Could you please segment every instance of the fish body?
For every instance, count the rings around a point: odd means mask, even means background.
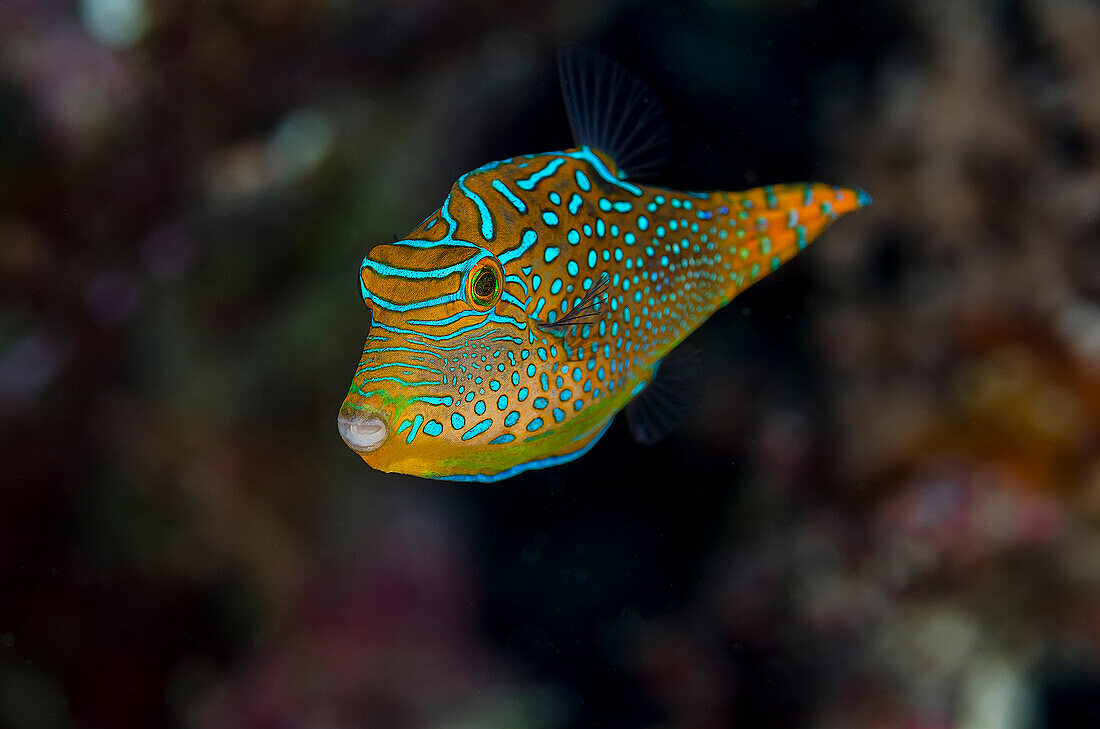
[[[372,327],[339,418],[343,439],[375,469],[450,480],[497,481],[528,469],[555,465],[579,457],[595,444],[618,412],[649,389],[669,353],[722,305],[804,249],[832,220],[869,202],[864,192],[816,183],[768,186],[741,192],[684,192],[640,183],[628,177],[609,153],[586,145],[562,151],[523,156],[488,164],[457,179],[443,205],[404,239],[374,247],[360,266],[361,293],[373,315]]]

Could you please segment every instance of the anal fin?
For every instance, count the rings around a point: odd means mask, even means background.
[[[628,427],[636,442],[646,445],[652,445],[661,441],[684,422],[702,394],[701,357],[698,348],[681,345],[676,348],[659,363],[655,376],[645,388],[624,408]]]

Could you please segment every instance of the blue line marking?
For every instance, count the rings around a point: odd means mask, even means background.
[[[520,246],[504,253],[499,256],[499,260],[502,264],[507,263],[520,257],[530,249],[537,241],[537,235],[534,230],[529,229],[524,231]]]
[[[462,435],[461,439],[465,441],[473,438],[487,430],[491,426],[493,422],[491,418],[487,418],[473,426]]]
[[[495,179],[491,183],[493,187],[521,213],[527,212],[527,205],[518,197],[499,179]]]
[[[524,190],[531,191],[541,180],[554,174],[566,161],[560,157],[557,157],[550,162],[541,170],[533,174],[524,180],[517,181],[517,186]]]

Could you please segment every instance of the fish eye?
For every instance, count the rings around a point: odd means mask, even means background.
[[[497,284],[495,273],[490,269],[487,268],[480,271],[474,283],[474,288],[475,296],[481,299],[488,299],[493,293]]]
[[[467,279],[467,298],[475,307],[484,310],[494,306],[499,299],[502,291],[502,272],[499,265],[496,261],[486,261],[476,266]]]

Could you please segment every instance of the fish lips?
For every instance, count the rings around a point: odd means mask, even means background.
[[[337,421],[337,426],[341,437],[350,449],[360,454],[366,454],[377,450],[384,444],[390,433],[390,429],[385,418],[381,414],[371,410],[358,408],[346,402],[341,409]]]

